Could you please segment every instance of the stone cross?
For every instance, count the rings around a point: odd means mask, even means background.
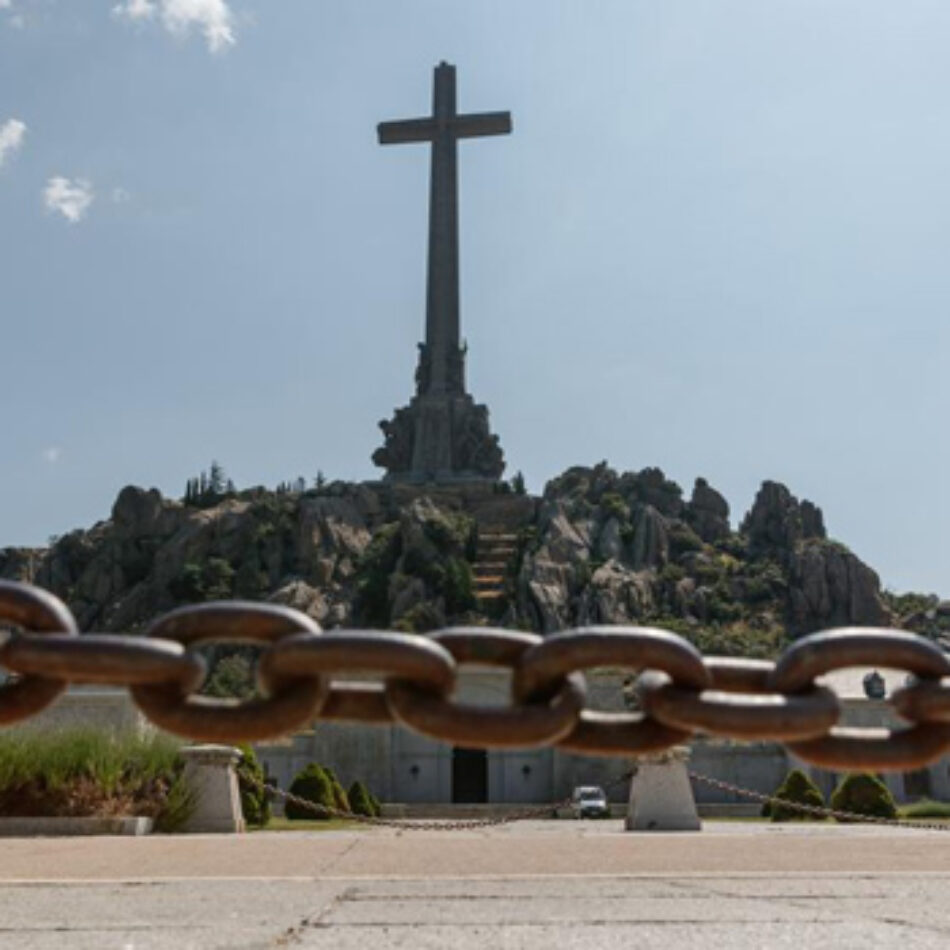
[[[433,114],[429,117],[380,123],[377,128],[381,145],[423,142],[432,142],[429,219],[426,332],[417,380],[419,395],[456,395],[465,392],[462,352],[460,346],[457,158],[457,142],[461,138],[506,134],[513,130],[510,112],[481,113],[458,115],[456,109],[456,67],[442,61],[434,70]]]

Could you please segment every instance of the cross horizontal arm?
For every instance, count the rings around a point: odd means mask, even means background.
[[[508,134],[512,132],[512,122],[510,112],[494,112],[490,113],[465,114],[457,116],[452,124],[456,136],[462,138]]]
[[[386,122],[378,124],[377,128],[380,145],[430,141],[434,140],[438,128],[435,120],[428,118]]]

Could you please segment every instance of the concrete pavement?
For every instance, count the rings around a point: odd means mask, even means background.
[[[525,822],[481,831],[397,832],[386,830],[135,838],[4,840],[0,865],[0,948],[96,948],[325,947],[500,948],[605,947],[779,947],[944,948],[950,944],[950,833],[854,826],[709,823],[700,834],[623,834],[618,822]]]

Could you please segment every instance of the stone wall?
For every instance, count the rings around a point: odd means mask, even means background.
[[[263,763],[282,788],[287,788],[296,773],[312,760],[332,767],[345,786],[359,778],[384,802],[445,804],[453,801],[453,746],[428,739],[397,726],[378,727],[354,725],[318,724],[313,731],[299,734],[291,740],[256,747]],[[611,802],[625,802],[628,785],[616,782],[631,766],[630,759],[575,755],[548,748],[535,750],[490,750],[487,755],[487,802],[492,803],[548,803],[567,798],[577,785],[599,785],[607,789]],[[791,768],[803,766],[789,756],[781,744],[766,742],[742,743],[699,736],[691,742],[689,769],[761,793],[773,793]],[[950,759],[943,759],[919,773],[884,777],[899,802],[923,795],[950,801]],[[500,706],[508,701],[509,675],[500,671],[464,671],[459,692],[461,701]],[[624,673],[588,674],[589,706],[606,711],[621,711]],[[886,703],[866,700],[845,700],[843,724],[868,727],[893,726],[899,723]],[[747,803],[750,799],[694,781],[694,795],[699,804]],[[806,766],[827,796],[841,775]]]
[[[136,707],[125,689],[101,686],[76,686],[68,689],[48,708],[13,727],[17,729],[46,731],[69,728],[87,727],[125,732],[143,733],[154,728]]]

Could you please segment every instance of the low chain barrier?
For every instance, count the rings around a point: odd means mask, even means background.
[[[513,810],[504,814],[481,819],[411,820],[368,816],[318,803],[268,784],[258,776],[244,769],[238,768],[238,775],[240,779],[270,797],[275,797],[303,808],[321,819],[330,817],[357,822],[368,825],[414,831],[449,831],[472,830],[509,824],[519,821],[551,817],[553,813],[570,806],[573,800],[571,796],[550,804]],[[627,772],[606,786],[608,791],[618,785],[629,782],[633,773]]]
[[[246,770],[238,769],[240,779],[271,797],[276,797],[310,811],[320,819],[331,817],[373,826],[412,831],[461,831],[500,826],[524,820],[547,818],[572,804],[572,796],[548,805],[513,810],[502,815],[479,819],[445,820],[417,820],[391,819],[368,816],[318,803],[268,784],[258,776]],[[779,805],[821,818],[832,818],[840,822],[861,823],[913,829],[950,832],[950,823],[943,823],[894,819],[820,806],[813,806],[754,791],[689,769],[689,777],[697,782],[765,804]],[[634,773],[630,770],[605,787],[607,793],[616,786],[630,781]]]
[[[839,810],[822,806],[812,806],[761,793],[690,770],[688,774],[695,781],[760,802],[778,805],[818,817],[829,818],[844,822],[857,822],[923,830],[950,831],[950,824],[924,821],[895,819],[869,815],[843,810]]]
[[[628,757],[663,751],[699,733],[733,739],[780,741],[799,759],[828,769],[854,771],[904,771],[918,769],[950,751],[950,660],[935,643],[908,632],[883,628],[843,628],[812,634],[792,644],[775,662],[703,656],[690,642],[671,632],[642,626],[582,627],[546,636],[480,627],[452,628],[425,635],[363,630],[321,631],[309,617],[286,606],[232,601],[184,607],[159,618],[142,635],[82,634],[67,607],[51,594],[29,584],[0,581],[0,628],[11,628],[0,644],[0,665],[16,677],[0,687],[0,726],[26,719],[48,706],[71,683],[126,685],[137,707],[158,727],[190,739],[211,742],[253,742],[286,735],[320,720],[403,725],[426,736],[460,746],[487,748],[533,748],[551,746],[576,754]],[[913,675],[888,701],[909,727],[891,730],[840,728],[841,698],[815,680],[831,671],[860,665],[902,669]],[[197,648],[200,644],[253,643],[262,648],[256,672],[260,696],[240,703],[197,695],[207,670]],[[645,672],[638,680],[640,712],[611,713],[589,708],[584,670],[607,667]],[[502,708],[460,703],[453,699],[460,669],[469,665],[502,667],[512,671],[512,704]],[[355,682],[338,678],[369,674],[382,681]]]

